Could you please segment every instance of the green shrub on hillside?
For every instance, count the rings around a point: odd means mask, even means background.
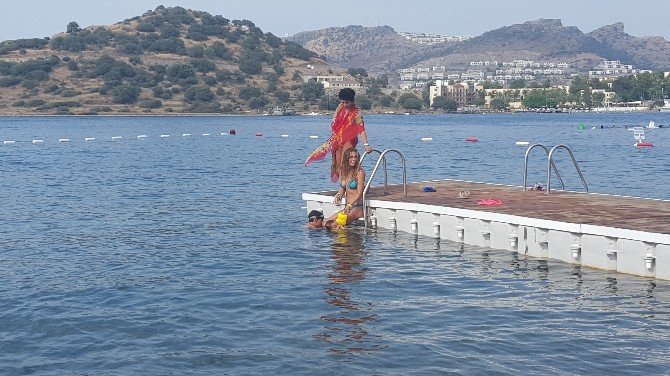
[[[183,112],[190,113],[217,113],[221,112],[220,103],[213,101],[215,102],[194,102],[183,108]]]
[[[37,71],[42,71],[48,73],[52,71],[54,67],[60,63],[60,59],[56,56],[53,56],[49,58],[42,58],[32,59],[24,62],[16,63],[9,63],[9,74],[16,76],[24,76],[28,75],[32,72]],[[0,72],[4,72],[4,69],[0,67]]]
[[[189,64],[181,63],[176,63],[169,66],[166,71],[167,79],[173,82],[177,82],[190,77],[194,77],[196,72],[193,66]]]
[[[29,39],[25,39],[9,40],[0,42],[0,55],[13,51],[24,49],[41,49],[49,43],[49,39],[37,38],[31,38]]]
[[[232,58],[232,54],[228,48],[222,43],[217,41],[211,45],[206,48],[205,53],[208,57],[213,58],[218,58],[226,60],[230,60]]]
[[[280,47],[282,44],[282,39],[269,32],[265,34],[265,40],[267,44],[271,47],[275,49]]]
[[[136,102],[139,96],[140,92],[140,88],[134,85],[122,85],[115,87],[112,91],[112,102],[120,104],[131,104]]]
[[[15,77],[0,77],[0,87],[10,87],[18,85],[22,81],[21,78]]]
[[[303,60],[308,60],[313,57],[317,57],[317,54],[304,48],[304,47],[299,44],[295,43],[296,42],[287,41],[285,47],[284,51],[286,56],[297,58]]]
[[[156,99],[152,100],[143,100],[138,103],[138,105],[142,108],[147,108],[151,109],[152,108],[159,108],[162,106],[162,102],[159,100]]]
[[[186,55],[187,51],[183,42],[181,39],[174,37],[171,38],[157,39],[151,42],[146,49],[149,51],[153,52],[172,53],[180,55]]]
[[[184,97],[186,101],[191,103],[196,102],[210,102],[214,99],[214,95],[211,91],[209,87],[200,85],[202,86],[195,86],[191,87],[184,93]]]
[[[192,59],[188,62],[199,72],[204,73],[212,72],[216,71],[216,66],[211,60],[201,59]]]

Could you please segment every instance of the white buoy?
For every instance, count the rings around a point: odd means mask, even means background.
[[[35,139],[33,140],[32,141],[33,144],[43,143],[43,140],[41,139]]]
[[[147,135],[138,135],[137,137],[138,139],[147,138]]]
[[[96,139],[92,137],[87,137],[83,140],[88,141],[93,141]]]
[[[421,138],[421,141],[431,141],[434,139],[431,137],[425,137]]]
[[[189,133],[185,133],[181,135],[184,137],[191,136],[191,134]]]
[[[171,136],[167,134],[161,134],[160,137],[163,138],[168,138]]]
[[[518,141],[514,144],[517,146],[528,146],[529,144],[529,142],[527,141]]]
[[[12,140],[6,140],[2,143],[7,144],[13,144],[16,142]]]
[[[320,137],[317,135],[310,135],[309,138],[312,139],[317,139]]]
[[[68,142],[71,140],[68,138],[63,138],[59,139],[59,142]]]
[[[287,134],[283,134],[281,135],[280,136],[280,137],[285,138],[289,137],[289,135]]]
[[[112,136],[111,139],[114,140],[119,140],[123,138],[122,136]]]

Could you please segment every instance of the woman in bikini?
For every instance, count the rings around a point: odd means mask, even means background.
[[[341,179],[340,188],[335,196],[333,201],[335,205],[340,205],[343,196],[346,196],[346,206],[342,211],[347,214],[347,224],[363,217],[363,205],[362,198],[365,185],[365,173],[360,166],[360,154],[356,148],[350,146],[343,154],[343,158],[340,177]],[[337,212],[326,222],[337,219]]]

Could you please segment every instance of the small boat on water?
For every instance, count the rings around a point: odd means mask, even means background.
[[[275,106],[272,110],[270,114],[276,116],[289,116],[296,115],[296,112],[294,108],[290,107],[285,107]]]
[[[664,100],[664,106],[660,107],[659,110],[661,112],[670,112],[670,100]]]
[[[634,127],[633,130],[634,133],[634,137],[636,141],[634,145],[634,146],[639,148],[644,147],[653,147],[652,143],[648,141],[645,141],[645,137],[644,130],[642,127]]]

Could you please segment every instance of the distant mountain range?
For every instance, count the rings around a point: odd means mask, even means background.
[[[388,26],[373,27],[349,26],[302,32],[295,35],[292,40],[315,52],[331,63],[347,68],[364,68],[374,74],[393,72],[398,69],[420,65],[460,65],[467,66],[470,61],[492,60],[505,61],[520,59],[539,61],[558,61],[568,63],[582,71],[586,71],[604,60],[619,60],[624,64],[631,64],[641,69],[660,70],[670,70],[670,42],[661,37],[636,37],[625,33],[623,22],[605,26],[586,34],[572,26],[564,27],[559,19],[539,19],[496,29],[467,40],[446,42],[434,45],[425,45],[410,41]]]
[[[670,42],[660,37],[636,37],[626,34],[622,23],[605,26],[587,34],[574,27],[564,27],[560,20],[538,20],[500,28],[469,39],[447,41],[431,45],[421,44],[404,37],[388,26],[376,27],[348,26],[300,33],[288,40],[264,32],[248,20],[233,20],[199,11],[159,6],[154,10],[108,26],[93,26],[82,29],[74,21],[67,25],[66,31],[47,38],[20,39],[0,42],[0,114],[203,113],[266,113],[269,108],[290,106],[302,111],[316,110],[322,103],[323,87],[304,81],[304,77],[322,74],[343,75],[348,82],[354,78],[337,68],[363,68],[371,74],[392,74],[399,68],[441,65],[467,68],[470,61],[510,61],[519,59],[568,63],[582,73],[604,60],[618,60],[641,69],[670,70]]]

